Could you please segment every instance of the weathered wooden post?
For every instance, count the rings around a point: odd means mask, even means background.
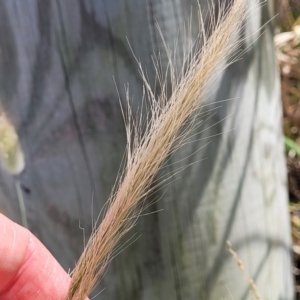
[[[183,26],[192,14],[192,34],[197,35],[197,1],[166,0],[160,1],[149,0],[81,1],[64,0],[40,1],[35,0],[13,1],[5,0],[0,2],[0,96],[2,109],[17,128],[25,158],[25,169],[18,177],[22,188],[30,230],[48,247],[66,269],[72,268],[84,245],[84,236],[90,234],[92,222],[107,199],[116,177],[125,147],[125,133],[116,86],[123,101],[125,97],[124,85],[129,84],[135,108],[142,97],[142,84],[135,60],[125,37],[127,37],[135,54],[141,61],[150,79],[154,84],[154,70],[151,59],[153,53],[163,53],[161,40],[156,29],[156,19],[170,48],[178,37],[179,51],[184,41]],[[249,286],[226,247],[226,241],[230,240],[241,258],[249,275],[255,280],[263,299],[293,299],[285,171],[280,120],[281,112],[278,75],[275,64],[271,25],[261,28],[271,17],[272,3],[260,7],[252,1],[248,1],[255,12],[246,24],[246,33],[252,33],[243,42],[241,47],[251,47],[240,61],[231,66],[215,83],[207,97],[208,109],[215,108],[215,114],[211,115],[197,133],[195,141],[185,146],[171,158],[167,172],[173,173],[176,168],[201,160],[179,173],[180,178],[168,184],[161,200],[151,207],[160,212],[142,217],[135,230],[142,235],[115,259],[99,288],[105,288],[99,299],[228,299],[231,292],[234,300],[249,299]],[[1,210],[14,220],[21,222],[15,183],[16,177],[1,169],[0,178]],[[198,151],[205,143],[209,135],[210,144]],[[203,10],[207,2],[200,0]],[[219,105],[217,101],[231,99]],[[182,54],[178,51],[178,64]]]

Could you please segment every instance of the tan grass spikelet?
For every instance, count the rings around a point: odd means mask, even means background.
[[[242,261],[234,250],[230,241],[227,241],[226,243],[229,251],[233,258],[236,262],[239,269],[240,269],[244,276],[246,281],[247,281],[251,290],[255,300],[262,300],[262,298],[260,294],[257,286],[254,281],[247,273],[245,269],[244,265]]]
[[[169,67],[172,83],[172,94],[166,102],[166,95],[162,79],[162,92],[159,97],[155,97],[140,65],[140,70],[144,83],[145,94],[151,106],[151,116],[146,126],[145,132],[141,135],[137,124],[131,123],[127,124],[127,159],[125,168],[116,185],[115,190],[110,197],[106,213],[100,225],[93,233],[73,272],[67,300],[83,300],[90,294],[98,280],[102,277],[105,270],[115,254],[114,250],[119,240],[136,222],[138,216],[143,208],[141,200],[150,192],[150,186],[155,176],[168,154],[178,147],[182,141],[183,137],[178,135],[182,127],[203,101],[204,92],[210,82],[227,67],[223,61],[230,58],[229,65],[235,57],[230,57],[237,46],[236,37],[243,24],[248,13],[246,6],[247,0],[234,0],[233,4],[229,7],[219,3],[218,9],[219,11],[217,20],[212,22],[209,29],[210,37],[206,37],[203,20],[200,15],[200,31],[199,36],[202,40],[203,45],[195,53],[194,49],[187,56],[186,62],[178,78],[176,77],[170,54],[166,48],[169,60]]]

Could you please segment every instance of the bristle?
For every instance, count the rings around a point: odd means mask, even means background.
[[[127,126],[127,158],[126,167],[116,189],[109,200],[109,206],[102,222],[90,239],[72,274],[72,279],[67,300],[83,300],[88,296],[112,259],[114,250],[119,240],[137,222],[137,212],[142,212],[141,201],[145,196],[154,177],[169,153],[178,148],[182,139],[178,138],[179,131],[191,115],[202,104],[204,92],[208,85],[226,66],[223,62],[231,56],[238,43],[236,42],[237,34],[243,23],[247,14],[245,7],[246,0],[235,0],[229,8],[220,3],[217,21],[212,21],[209,31],[209,38],[204,30],[203,17],[199,20],[201,31],[198,35],[202,45],[198,51],[191,49],[178,77],[172,62],[172,56],[166,47],[172,83],[172,94],[166,102],[166,90],[165,85],[166,79],[162,74],[158,74],[162,87],[160,96],[156,98],[140,65],[140,71],[144,84],[145,95],[150,103],[151,111],[151,117],[146,125],[145,132],[141,136],[140,123],[132,123],[130,107],[128,111],[131,122]]]

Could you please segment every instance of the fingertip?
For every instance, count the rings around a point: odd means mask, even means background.
[[[0,293],[2,292],[16,275],[21,266],[26,254],[29,241],[30,233],[29,231],[13,222],[4,216],[5,215],[0,214],[0,234],[1,238],[0,249],[1,256],[0,261]]]
[[[0,214],[0,231],[1,237],[5,242],[0,247],[1,258],[0,259],[0,296],[1,300],[26,300],[31,299],[40,300],[44,299],[51,300],[62,300],[66,297],[70,281],[70,278],[55,259],[36,237],[26,229],[13,222]]]

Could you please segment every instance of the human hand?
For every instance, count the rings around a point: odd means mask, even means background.
[[[64,300],[67,294],[70,278],[50,253],[35,236],[26,229],[13,222],[0,213],[0,300]]]

